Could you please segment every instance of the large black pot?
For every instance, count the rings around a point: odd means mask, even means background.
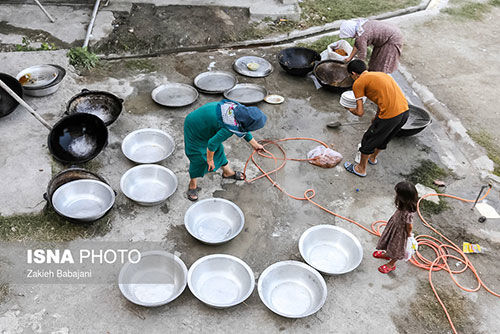
[[[92,159],[100,153],[107,143],[108,135],[108,131],[106,126],[100,118],[92,114],[82,113],[78,113],[64,117],[55,124],[48,136],[48,147],[53,156],[59,161],[66,164],[77,164],[86,162]]]
[[[91,91],[84,88],[80,93],[72,97],[67,106],[66,113],[70,115],[78,113],[87,113],[95,115],[102,119],[106,126],[108,126],[116,120],[122,111],[123,105],[123,100],[108,92],[102,91]]]
[[[331,91],[338,92],[342,92],[351,89],[354,82],[347,71],[347,65],[343,62],[335,60],[324,60],[317,63],[314,67],[313,73],[321,85],[325,88]]]
[[[320,55],[315,51],[311,49],[299,47],[293,47],[281,50],[278,55],[278,60],[280,65],[287,73],[298,76],[304,76],[308,73],[312,71],[316,62],[321,60]]]
[[[396,136],[400,137],[411,136],[416,134],[420,132],[425,129],[428,125],[432,123],[432,121],[430,113],[424,109],[418,107],[414,105],[409,104],[409,116],[407,121],[396,135]]]
[[[14,111],[19,104],[11,95],[4,90],[5,89],[0,88],[0,118],[6,116]],[[13,77],[9,75],[4,73],[0,73],[0,80],[1,80],[20,97],[22,98],[23,93],[23,89],[21,84]]]

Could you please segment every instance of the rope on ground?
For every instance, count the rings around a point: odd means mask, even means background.
[[[424,226],[428,228],[448,243],[445,243],[429,235],[420,235],[416,237],[420,250],[422,246],[429,247],[435,254],[435,259],[429,259],[424,256],[418,250],[409,261],[418,268],[427,270],[430,285],[436,297],[444,312],[454,333],[458,333],[445,306],[435,288],[432,279],[432,273],[443,270],[449,273],[450,277],[457,286],[463,290],[469,292],[474,292],[478,291],[483,287],[488,293],[500,298],[500,294],[493,291],[485,285],[475,268],[465,253],[454,243],[425,220],[420,210],[420,202],[430,196],[442,196],[466,202],[474,202],[474,200],[469,200],[456,196],[445,194],[427,194],[420,198],[417,204],[417,212]],[[262,174],[245,182],[250,183],[265,177],[270,181],[272,185],[291,198],[298,200],[305,200],[324,211],[334,216],[354,224],[366,231],[376,236],[382,235],[380,229],[386,225],[388,221],[380,220],[373,222],[369,228],[353,220],[338,214],[326,208],[313,200],[316,194],[314,189],[308,189],[304,192],[303,197],[295,196],[289,193],[274,180],[271,175],[284,167],[287,161],[308,161],[311,159],[306,159],[288,158],[285,150],[279,143],[287,141],[296,141],[303,140],[314,141],[328,148],[328,145],[317,139],[301,137],[296,137],[276,140],[268,140],[261,142],[264,147],[272,145],[281,151],[282,157],[277,157],[272,153],[264,148],[263,151],[253,151],[245,163],[244,172],[245,176],[250,160],[254,165]],[[465,272],[467,269],[471,270],[475,277],[478,283],[475,288],[468,288],[463,286],[456,280],[455,275]],[[261,157],[274,160],[274,169],[267,172],[257,163],[255,156],[256,152]],[[459,270],[452,270],[448,263],[449,259],[458,261],[466,266]],[[487,197],[491,190],[491,185],[484,196],[479,199],[479,201]],[[450,253],[455,252],[458,256]]]

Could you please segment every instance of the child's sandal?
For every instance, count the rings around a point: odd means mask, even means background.
[[[392,268],[391,268],[384,264],[385,265],[383,265],[379,267],[378,268],[379,272],[384,273],[382,274],[386,274],[390,272],[395,270],[396,268],[395,264]]]
[[[389,260],[391,259],[385,255],[385,253],[379,250],[376,251],[374,251],[372,255],[373,255],[374,258]]]

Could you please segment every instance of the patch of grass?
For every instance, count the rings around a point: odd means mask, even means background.
[[[462,5],[457,7],[446,8],[443,12],[453,16],[461,19],[478,20],[482,19],[486,13],[490,11],[491,7],[488,3],[466,3]],[[496,0],[492,2],[499,2]]]
[[[146,59],[137,59],[133,60],[129,60],[125,62],[125,67],[130,70],[134,71],[143,72],[147,72],[147,73],[156,71],[156,67],[155,66],[150,60]]]
[[[48,241],[61,242],[73,240],[79,238],[89,238],[106,234],[111,228],[109,221],[110,218],[106,216],[95,222],[90,224],[82,224],[72,223],[67,221],[55,213],[53,210],[46,207],[40,214],[25,214],[10,216],[0,216],[0,240],[5,241]]]
[[[348,0],[305,0],[299,3],[302,12],[300,20],[296,22],[283,19],[272,20],[268,18],[262,21],[267,23],[265,27],[255,24],[249,27],[244,33],[244,39],[258,39],[276,33],[286,33],[296,29],[306,29],[315,26],[323,25],[337,20],[361,17],[365,17],[417,5],[422,1],[418,0],[386,0],[382,1],[366,0],[360,0],[356,1]]]
[[[488,157],[494,162],[494,169],[493,173],[498,176],[500,176],[500,148],[493,139],[490,134],[483,130],[477,132],[468,132],[469,136],[479,145],[486,149]]]
[[[442,179],[448,176],[450,174],[445,170],[438,166],[431,160],[421,160],[419,166],[414,168],[409,174],[402,174],[406,179],[414,184],[419,183],[427,187],[434,189],[438,194],[442,191],[432,182],[437,179]],[[442,195],[439,199],[439,204],[434,203],[426,200],[421,201],[420,208],[422,212],[430,215],[433,214],[438,214],[450,208]]]
[[[22,42],[21,44],[17,44],[15,45],[16,51],[46,51],[57,50],[55,43],[42,42],[40,47],[36,48],[32,46],[31,45],[32,41],[28,37],[24,36],[23,38],[22,36]]]
[[[88,48],[76,47],[70,49],[67,55],[69,58],[69,63],[79,70],[89,70],[94,67],[99,63],[99,57],[95,54],[89,51]]]
[[[432,182],[435,180],[444,178],[450,174],[447,171],[440,167],[431,160],[420,160],[420,166],[416,167],[408,174],[402,174],[407,180],[415,184],[419,183],[435,190],[439,192],[439,188]]]
[[[490,0],[489,3],[489,4],[493,6],[498,7],[500,6],[500,0]]]

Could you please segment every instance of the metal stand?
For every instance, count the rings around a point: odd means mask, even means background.
[[[482,194],[483,190],[489,187],[490,188],[492,187],[490,183],[489,185],[485,185],[481,187],[480,191],[476,199],[472,208],[470,209],[472,210],[474,209],[479,199]]]

